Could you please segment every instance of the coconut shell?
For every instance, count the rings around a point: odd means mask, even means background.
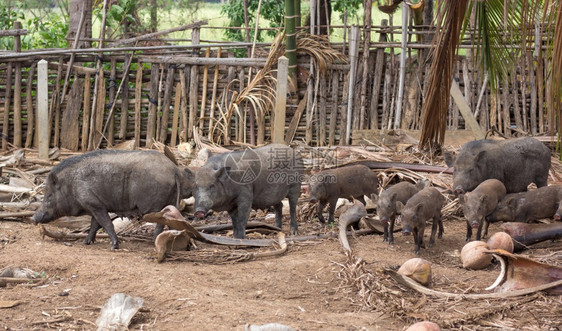
[[[489,250],[488,249],[487,243],[483,241],[473,241],[468,243],[462,248],[461,253],[461,259],[464,268],[477,270],[482,269],[486,267],[491,263],[492,259],[492,255],[485,252]]]
[[[428,321],[421,321],[423,322],[418,322],[410,326],[406,331],[441,331],[440,327],[436,323]]]
[[[413,279],[422,285],[427,286],[431,282],[432,274],[431,269],[431,265],[429,261],[419,258],[413,258],[408,260],[399,268],[398,273],[402,275],[407,276]]]
[[[509,252],[509,253],[513,253],[514,249],[514,245],[513,241],[511,237],[508,233],[504,232],[497,232],[494,234],[488,239],[487,244],[490,250],[501,249],[502,249]]]

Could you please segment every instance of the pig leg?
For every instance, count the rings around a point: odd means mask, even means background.
[[[421,229],[416,228],[413,230],[414,242],[414,253],[417,255],[421,254],[420,253],[420,248],[425,248],[425,246],[423,242],[424,230],[423,226]]]
[[[107,233],[110,239],[111,245],[111,249],[114,250],[119,248],[118,238],[117,238],[112,221],[107,212],[108,211],[101,211],[97,210],[92,212],[93,217],[104,229]]]
[[[321,223],[325,223],[325,220],[322,213],[327,203],[327,201],[325,200],[320,200],[318,203],[317,215],[319,220]]]
[[[466,221],[467,227],[467,232],[466,236],[465,241],[468,241],[467,242],[471,240],[472,234],[472,228],[469,221],[468,220]]]
[[[291,234],[293,235],[297,235],[298,231],[298,226],[296,218],[297,208],[298,199],[300,195],[300,188],[301,190],[300,184],[298,185],[292,185],[294,186],[290,189],[288,198],[289,202],[290,212],[290,226]]]
[[[439,225],[439,218],[437,217],[433,217],[432,229],[431,232],[430,239],[428,245],[428,247],[432,247],[435,241],[435,236],[437,232],[437,229]],[[441,228],[440,231],[439,237],[441,237]]]
[[[393,237],[394,227],[395,223],[396,215],[393,215],[390,219],[390,221],[388,225],[385,224],[385,229],[384,227],[385,232],[383,241],[385,241],[387,238],[387,234],[388,236],[388,243],[389,245],[393,244]]]
[[[251,208],[251,204],[244,202],[238,204],[237,208],[232,212],[235,213],[235,217],[232,218],[233,223],[233,234],[234,238],[242,239],[245,238],[245,234],[246,226],[249,216]],[[231,216],[232,217],[232,213]]]
[[[275,203],[274,207],[276,215],[275,220],[275,226],[281,229],[282,227],[282,210],[283,206],[282,202],[280,202],[276,204]]]
[[[441,214],[439,214],[438,219],[439,232],[438,233],[438,239],[442,239],[442,238],[444,231],[443,223]]]
[[[335,209],[337,202],[338,198],[337,197],[332,199],[329,202],[329,218],[328,220],[329,224],[333,224],[334,222],[334,215]]]
[[[88,235],[84,240],[83,242],[85,245],[89,245],[94,242],[95,242],[95,239],[97,231],[101,228],[101,225],[96,221],[94,217],[92,217],[91,220],[91,224],[90,229]]]
[[[489,224],[489,220],[488,222],[487,218],[484,218],[483,225],[483,238],[486,238],[488,233]]]
[[[478,227],[476,235],[476,240],[481,240],[482,236],[481,237],[482,231],[483,223],[481,222]]]

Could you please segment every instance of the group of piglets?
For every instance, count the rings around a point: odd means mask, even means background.
[[[428,246],[433,245],[438,226],[439,230],[438,238],[442,238],[443,226],[441,219],[441,209],[445,199],[438,190],[432,187],[426,187],[427,183],[423,181],[414,184],[407,182],[400,182],[386,189],[378,197],[377,194],[379,185],[377,175],[367,167],[363,165],[352,165],[339,168],[322,171],[312,175],[309,180],[309,194],[311,202],[319,202],[317,211],[318,219],[323,223],[325,222],[322,211],[329,202],[329,222],[332,223],[334,219],[334,210],[338,198],[346,198],[353,197],[365,204],[364,195],[371,196],[377,204],[377,213],[384,226],[384,240],[392,244],[395,219],[397,214],[402,214],[403,234],[408,235],[413,233],[415,246],[414,253],[419,254],[420,247],[424,247],[423,239],[426,221],[433,220],[432,232]]]
[[[470,241],[472,236],[472,229],[477,229],[476,238],[478,240],[487,235],[489,223],[498,221],[521,222],[527,222],[548,217],[559,219],[562,212],[559,207],[562,196],[562,186],[546,186],[551,162],[550,151],[544,144],[534,138],[527,137],[500,141],[486,140],[479,140],[467,143],[461,147],[457,156],[450,154],[445,154],[445,160],[448,166],[454,168],[453,177],[453,188],[463,208],[464,215],[467,221],[467,230],[466,241]],[[538,189],[527,191],[527,186],[534,182]]]

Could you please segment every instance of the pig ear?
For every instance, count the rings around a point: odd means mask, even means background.
[[[395,203],[397,200],[397,193],[393,193],[390,199],[391,201],[391,203]]]
[[[52,185],[55,185],[55,187],[58,183],[58,179],[56,175],[52,172],[48,175],[47,181]]]
[[[231,168],[229,167],[222,167],[215,172],[215,177],[217,178],[224,179],[229,175]]]
[[[379,197],[376,193],[372,193],[370,196],[371,201],[375,204],[378,202]]]
[[[400,201],[397,201],[396,204],[396,213],[400,214],[404,208],[404,204]]]
[[[480,202],[483,203],[487,200],[487,196],[485,195],[481,195],[480,198]]]
[[[482,166],[485,165],[481,162],[485,157],[487,152],[484,150],[482,151],[480,151],[475,157],[474,161],[478,166]]]
[[[190,181],[194,181],[194,176],[195,176],[193,171],[187,167],[186,168],[185,166],[184,171],[188,180]]]
[[[453,167],[456,159],[456,155],[452,152],[444,152],[444,158],[445,162],[448,167]]]
[[[429,180],[425,179],[421,179],[423,180],[418,180],[415,184],[416,189],[420,190],[424,188],[429,186]]]
[[[506,204],[511,208],[516,208],[517,206],[517,199],[514,197],[510,197],[506,199]]]
[[[423,203],[421,203],[417,205],[416,210],[416,214],[419,214],[420,213],[422,208],[423,208]]]

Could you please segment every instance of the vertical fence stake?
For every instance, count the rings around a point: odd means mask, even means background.
[[[355,80],[357,68],[357,63],[359,47],[360,35],[360,28],[357,26],[351,26],[350,39],[349,53],[350,63],[350,67],[347,104],[347,113],[346,134],[345,141],[348,146],[351,142],[351,128],[352,120],[353,102],[355,94]]]
[[[273,139],[273,143],[284,143],[284,135],[285,125],[286,109],[287,89],[288,67],[288,58],[282,55],[278,60],[277,82],[277,86],[275,108],[274,116]]]
[[[39,143],[38,145],[39,149],[39,158],[41,159],[48,160],[49,156],[49,138],[48,103],[48,63],[45,59],[38,62],[38,79],[37,102],[38,106],[37,111],[38,114],[37,119],[37,123]]]

